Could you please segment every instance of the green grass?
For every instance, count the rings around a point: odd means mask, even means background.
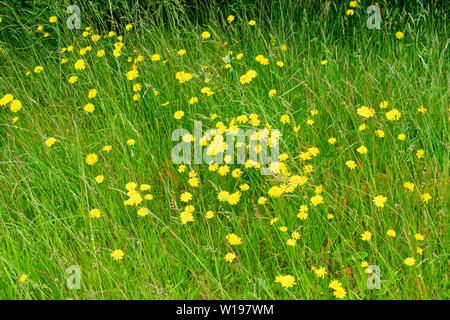
[[[445,10],[419,2],[408,7],[383,5],[382,30],[366,29],[366,7],[372,3],[359,3],[354,16],[346,16],[349,3],[316,5],[312,2],[266,1],[263,9],[237,1],[231,4],[186,6],[175,3],[156,2],[153,8],[118,8],[113,19],[108,8],[82,7],[82,30],[66,30],[66,3],[22,9],[7,6],[0,13],[0,98],[10,92],[24,107],[14,114],[8,106],[0,109],[0,299],[336,299],[328,283],[337,278],[347,292],[345,299],[448,299],[448,122],[449,118],[448,35]],[[291,174],[308,175],[308,183],[276,199],[268,196],[269,187],[280,184],[280,177],[261,176],[258,170],[246,168],[240,180],[209,171],[206,164],[192,166],[201,181],[197,189],[188,184],[188,171],[179,174],[170,157],[174,144],[169,137],[176,128],[192,129],[194,120],[203,120],[204,131],[221,120],[226,126],[238,115],[258,113],[262,129],[266,123],[281,130],[281,151],[289,155],[286,165]],[[150,185],[153,199],[135,207],[125,206],[127,182]],[[124,38],[121,57],[112,56],[116,36],[95,42],[81,34],[88,25],[101,36],[113,30]],[[182,224],[179,217],[183,206],[179,196],[185,191],[192,192],[195,222]],[[380,267],[382,288],[369,290],[363,261]],[[236,192],[242,182],[250,185],[235,206],[217,200],[218,191]],[[81,289],[71,290],[66,287],[66,267],[77,265],[81,271]],[[145,59],[137,64],[140,77],[130,82],[125,75],[139,54]],[[274,280],[279,275],[294,275],[297,284],[286,289]],[[93,48],[82,57],[86,62],[86,70],[75,70],[74,64],[80,57],[79,50],[89,45]],[[356,111],[362,104],[374,108],[375,116],[365,121]],[[321,153],[308,161],[301,161],[298,155],[314,145]],[[312,206],[310,200],[317,186],[323,185],[323,204]],[[238,79],[251,68],[259,74],[251,83],[243,85]],[[181,85],[174,77],[177,71],[191,72],[193,79]],[[230,232],[242,237],[242,245],[230,246],[224,239]],[[402,113],[399,121],[389,121],[384,114],[395,107]],[[307,220],[296,218],[301,204],[310,206]],[[85,156],[95,152],[100,158],[94,166],[86,165]],[[378,194],[388,198],[384,208],[375,207],[373,200]],[[133,101],[133,83],[143,84],[139,101]],[[302,235],[293,248],[285,243],[296,230]],[[117,248],[126,253],[119,264],[109,256]],[[151,214],[139,218],[136,209],[145,204]],[[311,268],[326,267],[327,275],[320,279]],[[88,216],[93,207],[105,214],[99,220]],[[270,58],[267,67],[254,60],[258,54]],[[207,85],[216,93],[208,97],[199,91]],[[223,259],[229,251],[238,257],[230,264]],[[373,232],[371,241],[361,241],[363,231]],[[82,109],[88,101],[96,106],[91,114]],[[231,51],[231,72],[222,59]],[[408,180],[416,185],[412,193],[402,186]],[[51,148],[44,145],[49,136],[58,139]],[[178,109],[186,113],[180,121],[172,117]],[[403,264],[406,257],[415,257],[415,266]],[[211,220],[203,218],[208,209],[217,213]],[[350,171],[345,161],[355,160],[357,168]],[[89,101],[88,90],[96,88],[98,95]],[[420,196],[428,192],[433,198],[426,204]],[[355,151],[362,144],[369,150],[365,155]],[[290,124],[281,124],[280,117],[289,114]],[[304,173],[306,163],[314,166],[314,173]],[[100,185],[93,180],[100,173],[106,178]],[[210,31],[212,38],[201,40],[201,32]],[[256,202],[262,195],[269,199],[263,206]],[[384,130],[384,139],[375,136],[375,129]],[[396,231],[395,239],[385,235],[390,228]],[[58,23],[50,24],[47,18],[58,15]],[[378,106],[384,99],[390,103],[386,110]],[[32,71],[38,64],[45,68],[40,74]],[[225,20],[230,13],[237,17],[231,24]],[[155,52],[161,55],[161,61],[150,61]],[[200,103],[191,105],[187,102],[196,95]],[[95,56],[98,49],[107,51],[103,58]],[[78,81],[70,85],[68,77],[78,75]],[[188,52],[182,57],[175,53],[183,47]],[[104,145],[112,145],[112,152],[101,151]],[[426,151],[422,159],[415,155],[419,149]],[[415,239],[416,232],[425,236],[423,242]],[[404,32],[404,39],[395,38],[396,31]],[[74,52],[59,52],[72,44]],[[126,23],[134,23],[131,31],[125,31]],[[270,89],[278,90],[274,97],[267,96]],[[338,140],[333,146],[327,142],[332,136]],[[416,110],[422,105],[428,110],[423,114]],[[22,274],[29,275],[25,282],[18,281]],[[135,146],[127,145],[127,139],[135,139]],[[253,18],[257,23],[252,28],[247,22]],[[402,142],[397,137],[401,132],[407,136]],[[284,61],[284,68],[277,67],[276,61]],[[279,220],[271,226],[270,221],[277,216]],[[367,130],[357,130],[365,122]]]

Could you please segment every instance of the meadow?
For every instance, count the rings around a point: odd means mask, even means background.
[[[448,13],[440,1],[378,1],[242,1],[157,1],[141,4],[131,1],[81,3],[80,29],[68,27],[67,1],[44,2],[28,1],[28,8],[1,2],[0,14],[0,299],[449,299],[448,244],[449,135]],[[220,137],[226,133],[254,128],[261,130],[249,138],[266,146],[279,137],[280,159],[269,165],[248,159],[244,164],[229,163]],[[221,161],[175,164],[171,156],[177,142],[170,138],[177,128],[193,132],[194,121],[201,121],[203,130],[214,130],[198,138],[186,133],[181,139],[192,146],[196,144]],[[367,28],[367,6],[380,7],[380,29]],[[269,167],[273,175],[261,175],[262,167]]]

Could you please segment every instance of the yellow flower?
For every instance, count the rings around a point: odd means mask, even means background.
[[[105,50],[101,49],[103,50],[98,50],[96,55],[98,56],[96,57],[103,57],[105,54]]]
[[[11,112],[15,113],[19,111],[20,109],[21,111],[22,106],[21,102],[19,100],[15,99],[16,100],[12,100],[10,104],[10,108]]]
[[[73,84],[74,83],[78,80],[78,77],[76,76],[71,76],[69,79],[69,83]]]
[[[421,198],[425,201],[423,202],[428,203],[428,201],[432,199],[431,195],[429,193],[425,193],[421,195]]]
[[[403,187],[410,191],[413,191],[414,189],[414,185],[415,187],[414,183],[410,182],[405,182],[403,186],[405,186]]]
[[[105,146],[104,146],[102,150],[108,153],[112,150],[112,146],[111,145],[107,145]]]
[[[194,104],[198,102],[198,98],[197,97],[193,97],[189,100],[189,104]]]
[[[127,24],[125,28],[127,31],[131,30],[133,26],[132,24]]]
[[[145,200],[150,200],[148,201],[153,200],[153,195],[151,194],[146,194],[144,197]]]
[[[227,21],[231,23],[232,22],[236,19],[235,18],[233,15],[229,15],[227,18]]]
[[[80,70],[84,70],[86,66],[85,60],[84,59],[80,59],[76,61],[74,65],[75,69]]]
[[[397,39],[402,39],[404,37],[404,33],[400,31],[397,31],[395,35]]]
[[[96,154],[92,153],[86,156],[85,161],[87,164],[92,166],[93,165],[98,161],[98,156]]]
[[[242,239],[235,234],[233,233],[226,235],[226,239],[230,245],[241,245],[242,243]]]
[[[373,108],[370,108],[366,106],[361,106],[361,107],[357,109],[357,114],[365,118],[369,118],[373,117],[375,113]]]
[[[249,190],[250,187],[249,186],[247,183],[243,183],[245,184],[241,184],[239,187],[241,191],[245,191]]]
[[[180,71],[176,73],[175,77],[180,83],[184,83],[192,79],[193,77],[191,73],[187,73],[183,71]]]
[[[211,37],[209,36],[211,36],[209,32],[205,31],[203,32],[202,32],[201,36],[203,39],[207,39]]]
[[[20,278],[19,277],[19,282],[22,283],[24,283],[26,280],[28,276],[27,274],[22,274]]]
[[[345,163],[348,168],[352,169],[352,170],[356,168],[356,163],[352,160],[347,160],[349,161],[345,161],[347,162]]]
[[[84,111],[91,113],[95,110],[95,108],[93,104],[91,103],[87,103],[84,107]]]
[[[275,89],[271,89],[269,92],[269,97],[272,97],[277,94],[277,90]]]
[[[104,177],[103,175],[99,175],[95,177],[95,181],[99,184],[103,182],[104,181]]]
[[[334,294],[336,298],[343,299],[346,295],[347,293],[345,289],[341,287],[337,288],[333,293]]]
[[[186,50],[185,49],[181,49],[177,51],[177,54],[181,56],[184,56],[182,55],[186,54]]]
[[[125,189],[129,191],[134,190],[137,188],[137,184],[134,182],[129,182],[125,185]]]
[[[43,71],[45,69],[41,66],[37,66],[34,68],[34,72],[37,73],[39,73]]]
[[[233,193],[228,196],[228,202],[230,205],[234,205],[238,203],[240,199],[241,193],[238,191],[237,191]]]
[[[406,136],[406,135],[402,133],[400,134],[399,134],[397,138],[401,141],[405,140]]]
[[[141,208],[139,208],[137,212],[137,215],[141,217],[147,216],[149,214],[149,210],[147,208],[143,207]]]
[[[57,140],[53,137],[48,138],[45,142],[45,143],[47,147],[51,147],[56,141]]]
[[[375,132],[375,133],[379,138],[383,138],[385,135],[384,131],[380,129],[377,129]]]
[[[247,84],[251,82],[257,75],[257,72],[253,70],[249,70],[249,71],[240,77],[240,83],[243,84]]]
[[[293,247],[296,245],[296,240],[294,239],[288,239],[286,243],[286,245]]]
[[[366,154],[368,151],[368,149],[364,146],[363,145],[361,146],[358,148],[357,147],[357,152],[359,152],[361,154]]]
[[[153,54],[151,57],[151,61],[159,61],[161,58],[162,57],[158,54]]]
[[[214,216],[214,212],[210,210],[206,212],[205,218],[208,219],[212,219]]]
[[[280,121],[282,124],[285,124],[290,122],[289,116],[286,114],[285,114],[281,116]]]
[[[381,109],[384,109],[388,107],[388,101],[382,101],[379,106]]]
[[[283,189],[278,186],[274,186],[269,189],[268,193],[270,197],[277,198],[281,196],[283,192]]]
[[[225,260],[230,263],[236,258],[236,255],[232,253],[227,253],[225,256]]]
[[[0,106],[4,106],[12,101],[13,101],[14,97],[12,94],[7,94],[1,99],[0,100]]]
[[[194,218],[192,214],[193,210],[192,211],[191,207],[186,207],[185,210],[180,213],[180,219],[182,224],[186,224],[190,222],[194,222]]]
[[[423,114],[428,110],[422,106],[424,105],[421,105],[420,108],[417,109],[417,113],[418,112]]]
[[[277,66],[282,67],[284,66],[284,62],[280,61],[277,61],[276,64]]]
[[[95,89],[90,89],[88,93],[88,98],[91,99],[95,98],[97,94],[97,90]]]
[[[93,42],[98,42],[96,41],[100,40],[101,36],[97,34],[93,34],[91,38]]]
[[[276,276],[275,282],[280,283],[282,287],[287,288],[289,288],[295,285],[295,278],[291,275],[280,275]]]
[[[336,141],[336,138],[333,137],[328,139],[328,143],[332,145],[336,143],[337,139]]]
[[[350,1],[349,6],[352,7],[356,7],[357,5],[357,1]]]
[[[381,195],[376,196],[373,200],[373,204],[374,202],[375,206],[383,208],[385,203],[387,200],[387,198]]]
[[[119,249],[114,251],[113,251],[110,256],[116,261],[119,263],[123,258],[124,254],[125,253],[121,250]]]
[[[310,199],[312,205],[317,206],[318,204],[322,204],[323,202],[323,197],[320,195],[318,194],[314,196]]]
[[[178,120],[179,120],[184,116],[184,112],[182,111],[176,111],[174,114],[174,118]]]
[[[387,232],[387,235],[390,237],[396,237],[396,233],[393,229],[389,229]]]
[[[251,26],[253,26],[257,23],[256,22],[255,20],[251,20],[247,23]]]
[[[321,63],[323,65],[325,65],[329,62],[326,60],[322,60]]]
[[[368,231],[366,231],[361,235],[361,239],[364,241],[370,241],[372,237],[372,233]]]
[[[180,195],[180,200],[183,202],[190,202],[188,201],[192,200],[192,194],[188,192],[185,192]]]
[[[325,267],[315,268],[314,271],[314,272],[316,276],[323,279],[327,274],[327,271]]]
[[[89,214],[91,218],[97,218],[97,219],[101,217],[101,211],[99,209],[95,208],[91,210],[90,210]]]
[[[135,140],[133,139],[129,139],[128,141],[127,139],[127,143],[130,147],[131,146],[135,145]]]
[[[415,234],[415,239],[418,241],[422,241],[424,240],[424,236],[422,234],[418,233]]]
[[[131,81],[134,80],[139,77],[139,73],[137,69],[133,69],[129,71],[126,74],[127,79]]]
[[[337,280],[334,280],[329,283],[329,288],[336,290],[341,287],[342,287],[342,283],[341,282]]]
[[[424,151],[423,149],[419,149],[416,154],[417,158],[420,159],[424,156]]]
[[[56,23],[58,20],[59,19],[55,16],[51,16],[49,19],[49,22],[52,23]]]
[[[406,264],[408,266],[414,266],[416,262],[414,258],[412,257],[408,257],[404,259],[404,264]]]
[[[191,185],[193,187],[198,187],[200,180],[199,178],[195,177],[191,178],[188,181],[189,185]]]
[[[353,16],[354,14],[354,10],[352,9],[348,9],[346,12],[347,15],[349,15]]]
[[[386,113],[386,118],[391,121],[399,120],[401,116],[401,112],[396,109],[392,109]]]
[[[142,85],[139,83],[137,83],[133,85],[133,90],[134,92],[138,92],[142,89]]]

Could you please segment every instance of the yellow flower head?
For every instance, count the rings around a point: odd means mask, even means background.
[[[124,252],[122,250],[118,249],[119,250],[114,250],[111,254],[110,256],[114,259],[113,260],[117,261],[119,264],[121,260],[122,260],[124,256]]]

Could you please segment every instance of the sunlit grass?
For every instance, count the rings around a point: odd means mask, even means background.
[[[41,14],[25,19],[3,14],[0,26],[0,98],[10,93],[23,104],[21,110],[12,113],[9,102],[0,112],[0,297],[6,299],[336,299],[329,282],[337,279],[346,291],[345,299],[407,299],[448,298],[448,244],[446,236],[448,221],[448,75],[447,32],[443,23],[438,29],[433,9],[419,4],[410,17],[398,8],[384,8],[382,31],[365,29],[366,9],[359,3],[354,16],[346,16],[347,4],[321,7],[312,12],[309,3],[274,2],[268,13],[236,3],[226,13],[210,10],[208,15],[189,17],[183,6],[157,7],[167,18],[166,26],[158,19],[139,16],[133,9],[112,28],[103,16],[87,15],[81,30],[67,31],[63,4],[43,9]],[[268,195],[269,188],[281,185],[281,177],[262,177],[258,171],[233,164],[225,177],[208,170],[208,164],[191,166],[201,180],[198,189],[188,184],[190,166],[181,174],[171,160],[171,133],[178,128],[193,129],[193,120],[201,120],[205,129],[222,122],[227,127],[234,117],[258,113],[262,129],[267,124],[282,131],[281,150],[290,157],[285,161],[291,175],[307,176],[309,182],[278,198]],[[148,184],[153,198],[136,207],[125,205],[127,183]],[[187,204],[179,200],[184,191],[192,192],[195,221],[182,225],[179,214]],[[235,192],[243,182],[250,186],[235,206],[218,200],[219,191]],[[368,289],[365,262],[381,269],[381,289]],[[73,264],[81,268],[81,289],[68,290],[66,268]],[[293,275],[296,283],[289,289],[274,281],[281,275]],[[374,109],[374,116],[366,120],[356,112],[362,105]],[[258,75],[247,84],[240,84],[240,76],[253,69]],[[301,153],[315,146],[321,153],[302,162]],[[399,121],[389,121],[385,114],[393,108],[402,112]],[[231,232],[242,238],[242,244],[234,246],[224,239]],[[130,82],[125,75],[135,63],[140,76]],[[183,84],[174,77],[181,70],[194,76]],[[373,200],[379,194],[387,198],[383,208],[376,206]],[[125,253],[119,264],[110,256],[115,249]],[[297,217],[302,204],[309,207],[305,221]],[[75,70],[74,63],[81,58],[87,62],[85,70]],[[91,153],[98,155],[98,163],[87,165],[86,156]],[[113,55],[114,43],[124,43],[119,57]],[[89,212],[96,207],[104,214],[98,219],[90,217]],[[242,168],[243,174],[238,180],[230,175],[234,168]],[[294,247],[287,244],[294,231],[300,233]],[[315,206],[310,199],[319,193],[324,202]],[[141,218],[136,211],[145,204],[149,214]],[[264,66],[254,59],[261,54],[270,62]],[[82,110],[88,102],[95,106],[93,113]],[[227,252],[237,255],[231,263],[224,260]],[[209,97],[200,90],[207,86],[215,93]],[[361,239],[365,231],[372,232],[369,242]],[[404,182],[413,182],[413,192],[404,188]],[[51,136],[57,140],[50,148],[45,143]],[[345,163],[351,159],[357,166],[352,171]],[[88,46],[93,48],[81,57],[79,50]],[[410,256],[416,260],[412,267],[404,263]],[[48,23],[50,15],[59,17],[58,23]],[[184,111],[182,119],[174,119],[175,111]],[[204,218],[209,209],[216,213],[212,219]],[[94,43],[90,36],[98,33],[103,37]],[[88,99],[90,89],[97,89],[96,97]],[[404,39],[395,38],[396,31],[404,31]],[[138,93],[132,89],[137,82],[143,87]],[[82,35],[88,25],[92,27],[87,38]],[[362,145],[368,149],[364,155],[356,150]],[[33,71],[36,65],[45,68],[40,74]],[[396,237],[387,236],[388,229],[395,229]],[[75,74],[79,79],[71,85],[69,78]],[[104,175],[104,181],[98,184],[94,177]],[[231,23],[225,19],[230,13],[236,17]],[[207,30],[211,36],[205,40],[200,35]],[[288,115],[289,123],[281,123],[282,115]],[[266,204],[258,204],[259,197],[267,197]],[[316,271],[322,267],[327,271],[323,277]],[[198,103],[188,104],[191,97],[198,97]],[[422,197],[426,192],[433,198],[427,202]],[[162,59],[152,62],[152,55],[159,54]],[[380,108],[381,101],[388,101],[388,108]],[[383,138],[376,135],[376,129],[385,132]],[[103,57],[97,57],[98,50],[106,50]],[[425,150],[423,157],[416,156],[419,149]],[[125,26],[130,22],[134,26],[127,32]],[[425,240],[417,240],[415,234],[423,235]],[[111,144],[111,152],[102,149]],[[313,165],[312,173],[304,165]]]

